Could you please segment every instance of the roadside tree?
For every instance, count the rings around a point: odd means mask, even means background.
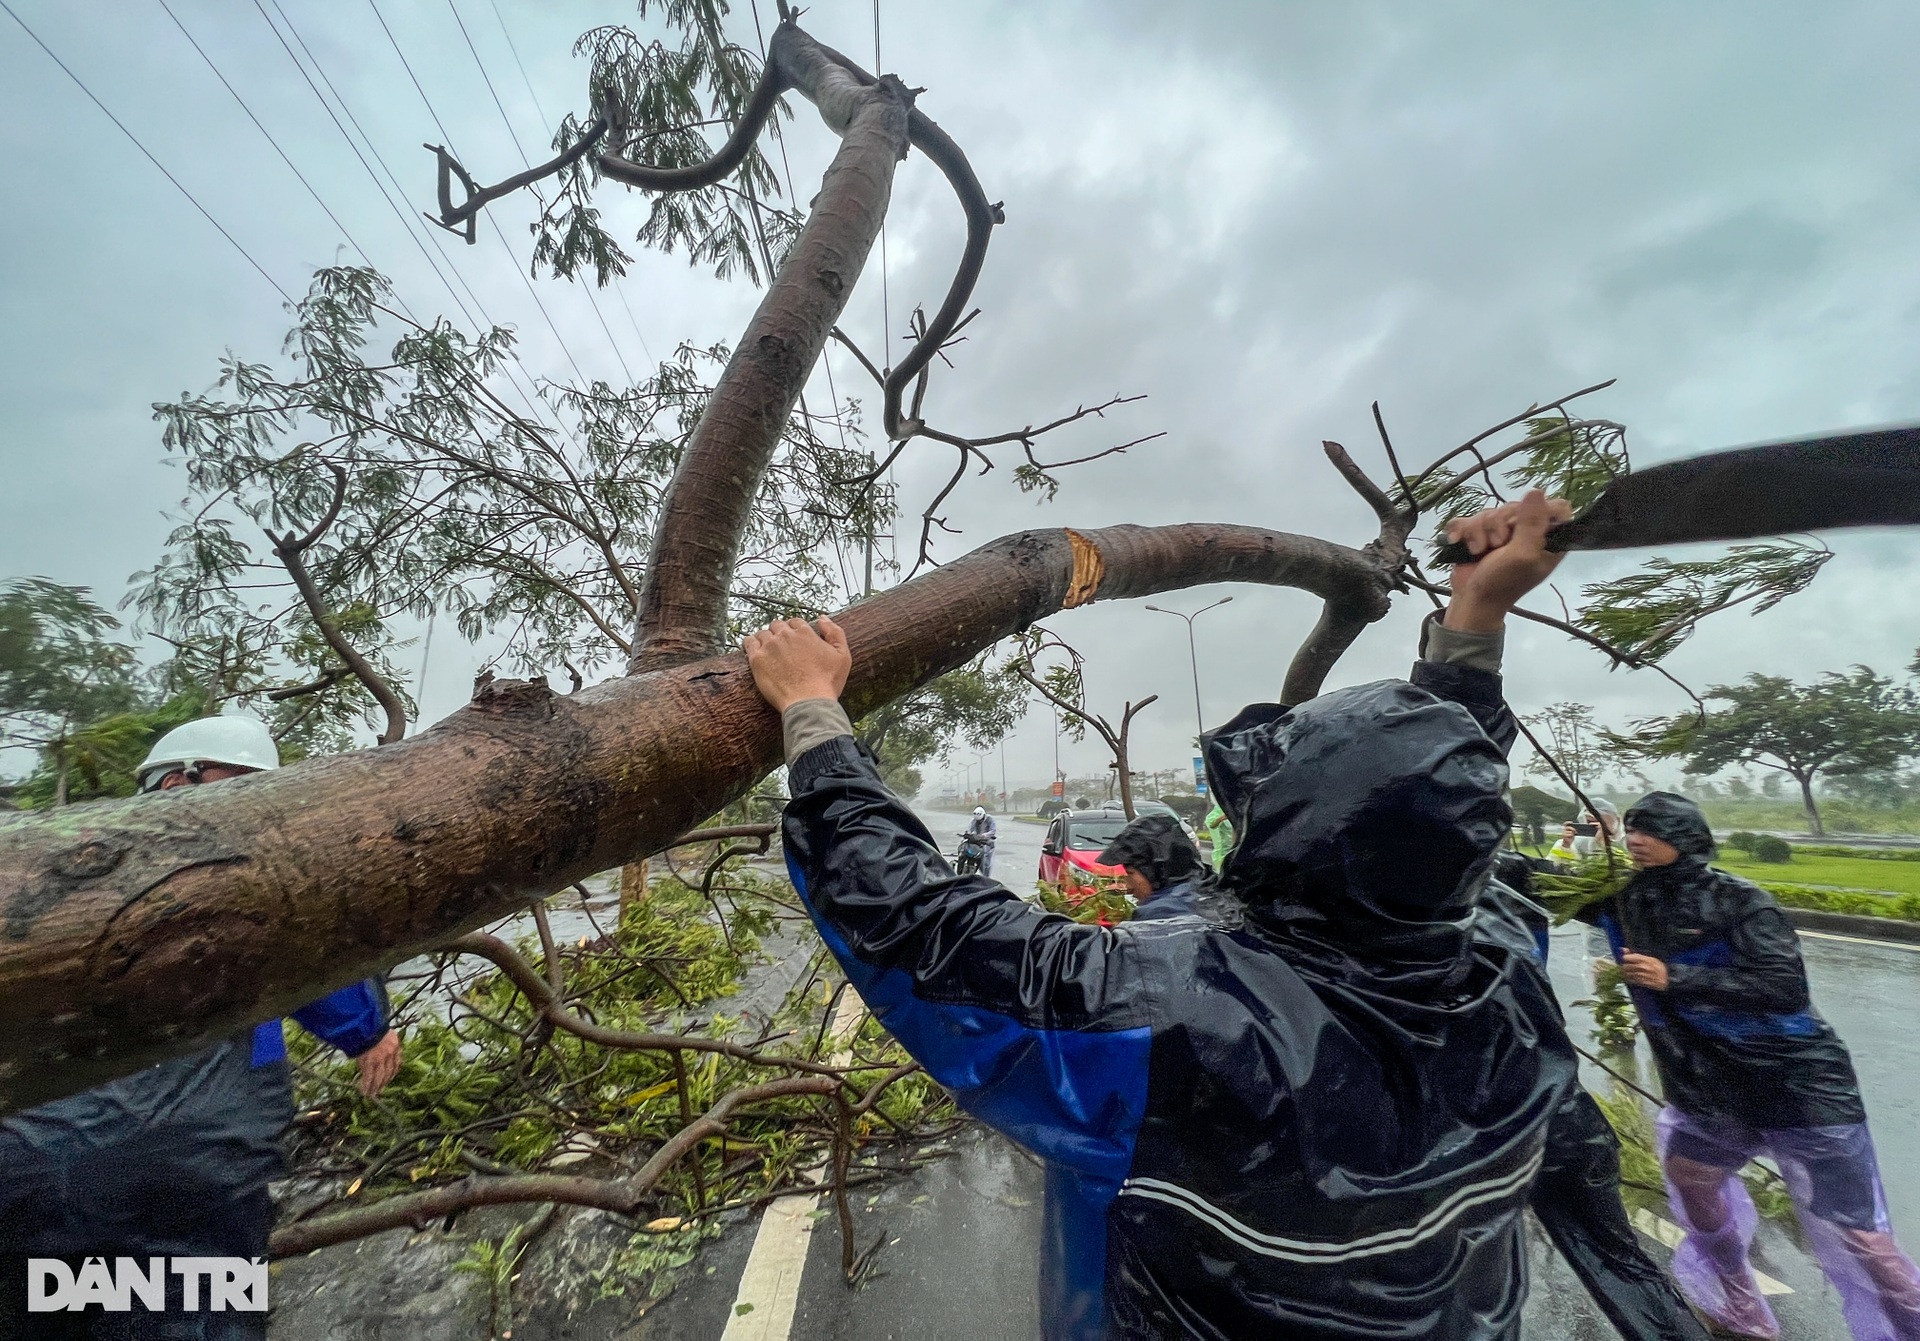
[[[1912,690],[1859,665],[1848,673],[1830,672],[1813,684],[1799,685],[1785,677],[1752,674],[1740,684],[1711,686],[1704,696],[1713,707],[1703,712],[1641,722],[1631,735],[1611,737],[1618,749],[1645,759],[1680,759],[1691,773],[1710,774],[1731,766],[1754,765],[1776,770],[1796,781],[1811,834],[1825,834],[1814,787],[1818,778],[1879,775],[1920,751],[1920,706]]]

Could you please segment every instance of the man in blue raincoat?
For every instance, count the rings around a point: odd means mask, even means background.
[[[1667,1105],[1658,1121],[1662,1162],[1673,1212],[1687,1232],[1673,1259],[1675,1276],[1697,1306],[1720,1326],[1745,1337],[1776,1338],[1780,1329],[1754,1278],[1748,1256],[1758,1217],[1737,1171],[1757,1153],[1770,1153],[1780,1166],[1806,1236],[1841,1298],[1849,1328],[1857,1341],[1920,1341],[1920,1270],[1894,1239],[1855,1070],[1843,1041],[1813,1007],[1797,934],[1770,894],[1749,882],[1708,865],[1716,849],[1705,816],[1693,802],[1672,792],[1653,792],[1625,815],[1626,845],[1637,874],[1597,915],[1618,957],[1657,1065]]]
[[[199,1311],[183,1319],[183,1279],[168,1273],[167,1313],[152,1313],[136,1302],[128,1312],[25,1313],[28,1258],[62,1258],[77,1268],[85,1257],[131,1258],[144,1267],[151,1257],[265,1258],[274,1214],[267,1183],[285,1172],[279,1140],[294,1114],[282,1021],[274,1019],[204,1050],[0,1120],[0,1337],[239,1338],[265,1336],[265,1314],[209,1309],[210,1291],[196,1291]],[[263,722],[243,717],[212,717],[185,724],[159,740],[140,771],[143,792],[215,783],[279,766],[278,750]],[[362,1094],[375,1094],[398,1073],[401,1057],[382,982],[369,980],[342,989],[294,1013],[297,1023],[357,1061]]]
[[[927,830],[883,784],[837,702],[852,659],[832,621],[778,623],[745,642],[757,686],[785,723],[791,795],[784,828],[790,872],[825,941],[881,1021],[969,1111],[1043,1158],[1048,1172],[1040,1306],[1047,1337],[1515,1338],[1526,1290],[1522,1213],[1544,1161],[1548,1123],[1574,1080],[1575,1061],[1551,1000],[1526,956],[1476,936],[1476,902],[1510,826],[1504,755],[1516,732],[1496,673],[1505,612],[1555,567],[1543,538],[1567,507],[1538,494],[1455,525],[1477,561],[1456,567],[1446,618],[1428,627],[1413,677],[1331,692],[1300,706],[1255,705],[1203,740],[1209,782],[1237,835],[1220,880],[1234,920],[1180,917],[1100,928],[1046,913],[982,876],[955,877]]]

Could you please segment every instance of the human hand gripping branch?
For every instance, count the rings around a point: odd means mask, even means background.
[[[794,703],[821,698],[837,701],[844,689],[853,663],[844,631],[830,618],[823,616],[813,624],[798,618],[775,622],[745,638],[742,644],[757,690],[777,712],[783,712]]]
[[[1545,549],[1548,530],[1571,519],[1572,509],[1565,499],[1548,497],[1537,488],[1519,500],[1451,523],[1447,539],[1464,543],[1475,559],[1453,567],[1450,602],[1442,621],[1444,626],[1464,632],[1489,633],[1502,630],[1506,614],[1528,593],[1547,579],[1563,557]]]

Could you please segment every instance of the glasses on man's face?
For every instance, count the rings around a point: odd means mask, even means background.
[[[250,771],[205,761],[197,761],[162,775],[153,786],[151,790],[165,790],[187,785],[197,785],[209,781],[218,781],[241,772]],[[210,770],[215,772],[216,776],[208,776]]]

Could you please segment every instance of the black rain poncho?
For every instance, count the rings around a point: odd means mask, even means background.
[[[954,876],[923,824],[883,786],[873,762],[848,735],[815,746],[792,760],[785,837],[789,869],[824,939],[879,1020],[964,1107],[1044,1159],[1048,1171],[1041,1309],[1048,1338],[1280,1337],[1475,1340],[1516,1337],[1527,1285],[1521,1215],[1543,1161],[1547,1123],[1573,1081],[1574,1058],[1537,972],[1474,934],[1474,900],[1507,829],[1504,751],[1515,733],[1493,673],[1422,661],[1412,683],[1388,682],[1332,693],[1296,709],[1255,706],[1205,740],[1208,774],[1240,837],[1225,873],[1246,914],[1237,928],[1190,916],[1097,928],[1044,912],[982,876]]]
[[[1657,1064],[1667,1101],[1692,1116],[1732,1119],[1759,1130],[1861,1123],[1866,1119],[1855,1074],[1846,1046],[1812,1007],[1797,936],[1785,913],[1764,889],[1706,864],[1714,844],[1705,817],[1695,804],[1673,793],[1654,792],[1626,813],[1626,827],[1668,841],[1684,855],[1671,865],[1640,870],[1598,919],[1617,952],[1631,950],[1660,959],[1667,964],[1670,985],[1662,992],[1630,988]]]
[[[1203,866],[1198,847],[1173,816],[1156,813],[1141,816],[1128,823],[1099,854],[1098,861],[1103,865],[1124,867],[1143,876],[1153,890],[1159,891],[1179,882],[1191,880],[1202,872]]]
[[[1566,1262],[1625,1341],[1706,1341],[1707,1333],[1686,1306],[1667,1273],[1647,1253],[1628,1218],[1621,1194],[1619,1141],[1597,1102],[1582,1086],[1570,1086],[1549,1124],[1545,1159],[1531,1196],[1531,1208]],[[1511,949],[1518,958],[1536,959],[1545,991],[1548,916],[1531,898],[1534,861],[1510,850],[1503,853],[1479,901],[1478,936]]]

